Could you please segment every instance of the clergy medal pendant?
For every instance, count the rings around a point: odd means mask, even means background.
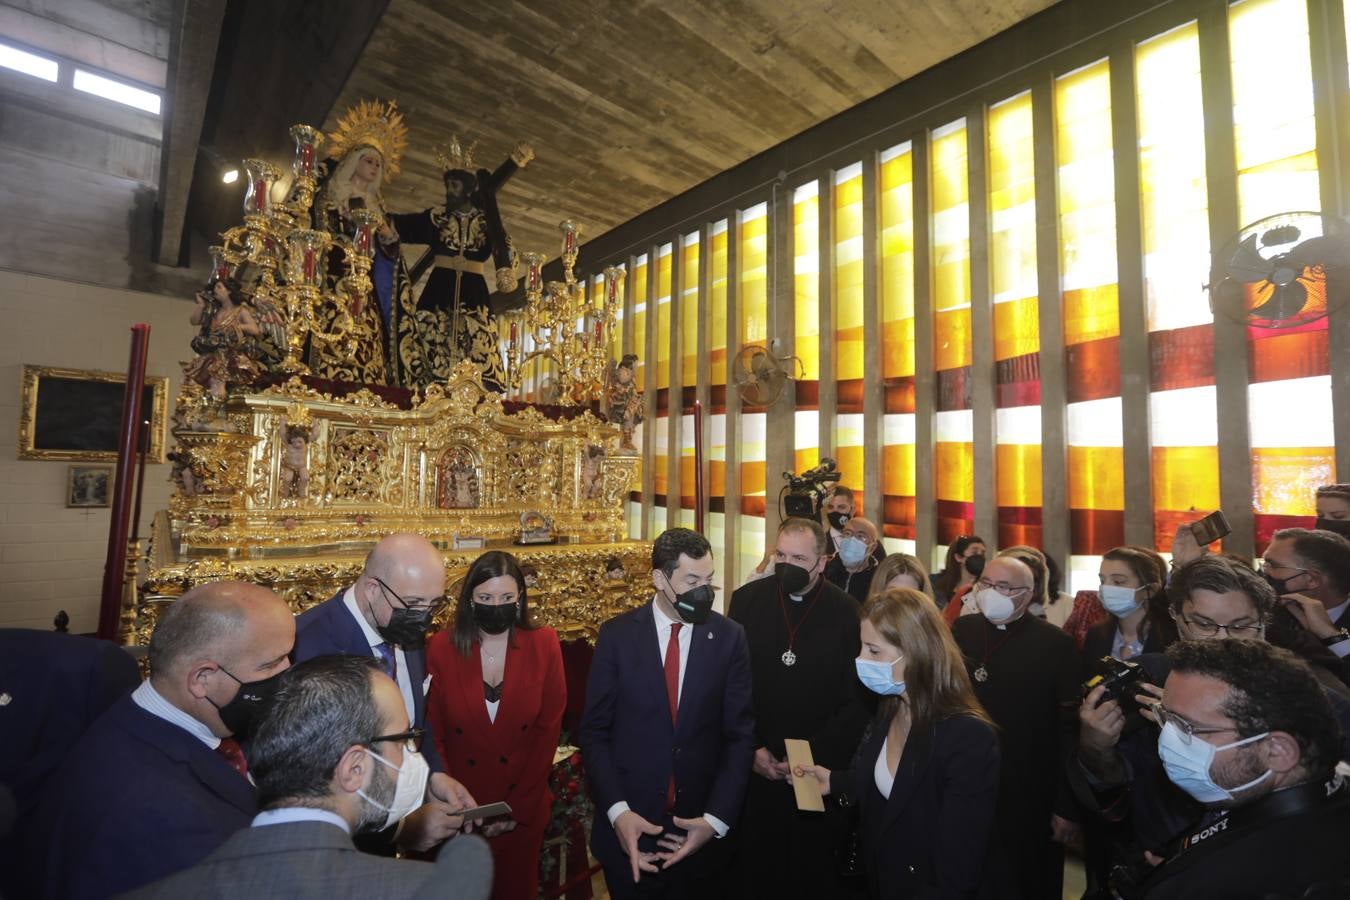
[[[782,654],[781,659],[783,664],[788,667],[795,665],[797,658],[794,652],[790,648]]]
[[[973,676],[976,681],[982,683],[986,682],[989,677],[988,671],[983,664],[974,671]]]

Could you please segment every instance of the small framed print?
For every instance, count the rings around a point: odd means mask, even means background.
[[[73,465],[69,467],[66,504],[67,508],[109,508],[113,473],[113,467],[104,465]]]

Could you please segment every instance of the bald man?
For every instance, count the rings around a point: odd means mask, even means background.
[[[444,562],[440,553],[425,537],[407,532],[386,536],[371,551],[356,582],[298,617],[294,659],[297,663],[320,656],[340,653],[375,657],[383,671],[397,684],[408,716],[415,728],[426,729],[426,694],[429,687],[424,645],[432,617],[446,604]],[[393,850],[395,840],[401,849],[425,851],[458,832],[462,821],[450,812],[476,803],[457,781],[447,776],[432,739],[422,743],[422,752],[433,773],[429,782],[430,801],[404,819],[395,831],[389,828],[377,841],[362,841],[363,849]]]
[[[295,634],[295,620],[282,600],[266,588],[226,580],[201,586],[183,595],[160,615],[149,645],[151,678],[115,704],[82,736],[48,786],[35,824],[33,864],[44,868],[47,896],[66,898],[107,897],[138,887],[197,863],[239,829],[247,826],[258,810],[237,738],[246,736],[277,677],[288,667]]]
[[[861,605],[867,598],[873,577],[879,563],[876,552],[880,545],[878,528],[868,519],[858,516],[845,522],[840,532],[840,537],[835,543],[835,554],[825,569],[825,576],[829,581],[849,594]]]

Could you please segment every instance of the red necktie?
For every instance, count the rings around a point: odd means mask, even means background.
[[[232,768],[242,776],[246,778],[248,769],[246,760],[239,742],[231,737],[221,738],[220,743],[215,751],[222,756]]]
[[[670,636],[667,646],[664,661],[664,670],[666,686],[672,721],[672,725],[676,723],[678,706],[680,653],[678,635],[683,623],[672,623]],[[667,791],[667,809],[674,809],[676,791],[673,768]]]

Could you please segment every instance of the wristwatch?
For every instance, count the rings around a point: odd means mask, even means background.
[[[1326,646],[1333,646],[1343,641],[1350,640],[1350,628],[1342,627],[1334,634],[1322,639],[1322,643]]]

